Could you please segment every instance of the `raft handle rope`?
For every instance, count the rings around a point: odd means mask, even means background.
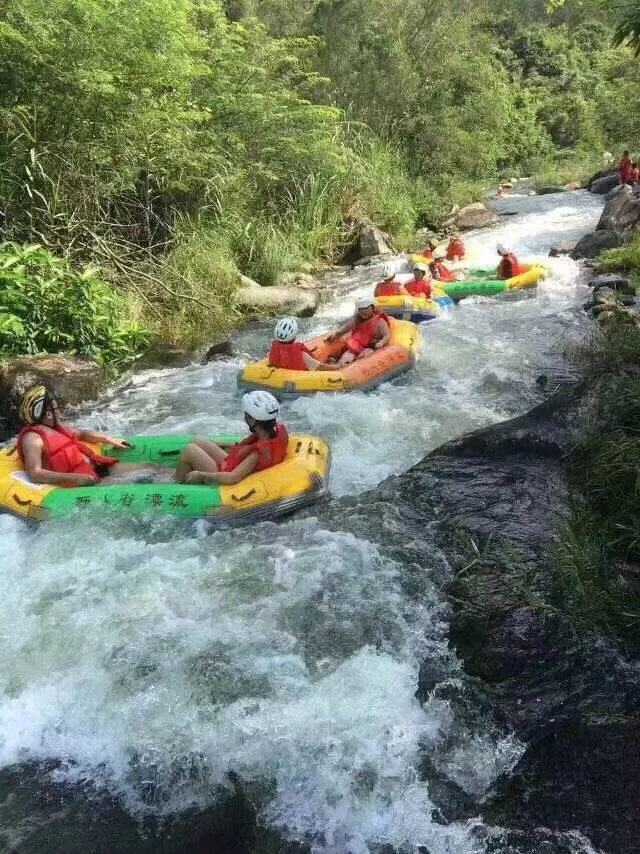
[[[256,489],[252,488],[249,492],[242,496],[237,496],[232,493],[232,499],[239,502],[244,501],[256,494]]]
[[[172,456],[177,456],[181,453],[180,449],[172,449],[170,450],[160,450],[159,452],[159,456],[167,457]]]
[[[14,493],[12,497],[16,504],[17,504],[22,507],[25,507],[31,505],[32,503],[31,499],[25,500],[21,500],[18,495]]]
[[[337,379],[331,378],[330,377],[326,379],[329,384],[336,384],[341,383],[344,381],[340,378],[335,378]]]

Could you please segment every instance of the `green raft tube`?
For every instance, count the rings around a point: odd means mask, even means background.
[[[519,275],[506,280],[496,279],[496,269],[471,269],[467,271],[465,280],[453,282],[438,282],[439,287],[443,289],[447,295],[456,301],[475,295],[488,296],[526,288],[535,287],[541,279],[547,275],[547,268],[539,263],[529,265],[521,265],[522,271]]]
[[[67,488],[32,483],[22,468],[15,443],[0,448],[0,510],[38,522],[85,511],[116,512],[139,515],[152,513],[191,518],[205,518],[221,524],[235,524],[260,521],[288,513],[317,500],[327,493],[331,451],[322,439],[309,435],[290,435],[287,456],[282,463],[251,475],[234,485],[193,485],[170,482],[117,484]],[[120,450],[89,444],[94,451],[116,457],[124,462],[135,463],[153,462],[172,470],[182,449],[191,441],[191,436],[126,436],[132,447]],[[233,444],[244,437],[234,435],[209,437],[218,444]]]

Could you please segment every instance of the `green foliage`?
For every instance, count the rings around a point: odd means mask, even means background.
[[[609,272],[622,271],[632,273],[637,279],[640,278],[640,235],[638,235],[627,245],[619,248],[607,250],[601,253],[598,259],[598,269],[602,272]]]
[[[629,48],[609,46],[617,21],[599,0],[507,0],[468,5],[467,0],[126,0],[5,0],[0,28],[0,238],[44,245],[57,254],[107,267],[114,284],[135,294],[147,317],[166,326],[171,313],[182,328],[191,314],[177,302],[198,299],[214,319],[221,304],[192,280],[199,265],[187,263],[189,286],[181,278],[190,246],[201,245],[210,265],[217,258],[224,281],[244,273],[269,286],[289,271],[338,259],[348,241],[350,225],[356,217],[368,218],[391,232],[400,247],[409,243],[416,225],[438,226],[453,204],[475,200],[482,185],[512,173],[561,173],[565,180],[600,158],[604,147],[625,146],[637,131],[638,67]]]
[[[10,242],[0,244],[0,353],[4,356],[45,352],[79,353],[91,356],[110,366],[129,361],[146,342],[146,336],[138,326],[127,319],[127,308],[118,294],[97,276],[97,269],[89,268],[81,273],[75,272],[65,261],[36,245],[22,247]]]
[[[583,629],[590,631],[604,631],[637,645],[637,629],[640,622],[640,518],[637,511],[640,497],[640,332],[634,324],[606,324],[573,354],[593,393],[593,412],[568,458],[568,471],[575,500],[567,536],[558,555],[558,565],[575,609],[575,617]]]

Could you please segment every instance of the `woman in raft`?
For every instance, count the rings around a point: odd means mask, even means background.
[[[274,337],[267,360],[270,367],[292,370],[305,371],[334,371],[339,369],[338,365],[325,363],[316,359],[304,343],[296,341],[298,333],[298,324],[295,317],[285,317],[278,321],[274,330]]]
[[[497,269],[497,278],[504,280],[520,275],[523,271],[516,255],[502,244],[497,244],[496,250],[501,259]]]
[[[390,263],[386,263],[383,269],[383,277],[381,281],[377,283],[374,292],[374,298],[382,297],[402,295],[407,297],[408,293],[404,285],[395,279],[395,266]]]
[[[408,294],[413,297],[429,299],[431,296],[431,281],[427,275],[428,271],[428,264],[418,263],[413,266],[413,278],[404,285]]]
[[[131,447],[128,442],[88,429],[75,430],[61,422],[59,415],[59,405],[54,393],[41,384],[27,390],[22,397],[19,409],[19,415],[23,425],[17,440],[17,450],[25,471],[31,482],[69,488],[128,481],[152,480],[154,475],[165,472],[162,468],[151,463],[137,464],[122,463],[116,458],[99,454],[90,448],[89,444],[107,445],[119,449]]]
[[[273,395],[263,390],[257,390],[244,394],[242,401],[245,422],[250,430],[250,435],[240,442],[228,447],[198,437],[182,450],[176,470],[176,481],[189,484],[235,484],[254,472],[261,471],[285,461],[288,447],[288,434],[285,425],[277,420],[281,407]]]
[[[390,328],[387,316],[376,310],[373,297],[357,297],[355,303],[356,313],[337,330],[326,338],[327,343],[334,341],[340,336],[351,333],[347,339],[344,349],[338,361],[338,365],[345,365],[372,354],[374,350],[380,350],[389,343],[390,335]]]

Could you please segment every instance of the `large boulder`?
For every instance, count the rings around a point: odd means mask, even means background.
[[[497,222],[498,218],[496,214],[481,203],[473,203],[460,209],[456,216],[456,223],[458,228],[465,229],[484,228]]]
[[[576,246],[576,241],[559,241],[554,243],[550,249],[548,255],[550,257],[558,257],[562,255],[570,255]]]
[[[620,235],[613,231],[601,230],[584,236],[577,244],[570,254],[571,258],[576,259],[589,259],[596,258],[603,250],[607,249],[616,248],[623,245],[624,241]]]
[[[389,236],[373,225],[367,224],[362,227],[359,234],[358,241],[359,254],[361,258],[380,255],[392,254],[393,250]]]
[[[263,287],[246,277],[242,277],[241,284],[235,295],[236,305],[244,311],[253,311],[257,313],[273,315],[291,314],[300,317],[311,317],[317,309],[319,302],[319,295],[317,290],[306,287],[282,286]]]
[[[606,194],[619,184],[619,178],[617,172],[613,174],[607,175],[594,181],[589,188],[592,193],[602,195]]]
[[[599,180],[603,178],[615,175],[617,176],[618,172],[617,167],[613,166],[614,167],[607,167],[600,170],[590,177],[586,184],[586,189],[591,190],[592,186]]]
[[[640,197],[633,193],[631,187],[624,185],[614,197],[607,201],[596,230],[601,231],[613,231],[625,241],[631,238],[640,220]]]
[[[54,392],[62,405],[75,405],[97,397],[104,383],[104,372],[96,362],[79,357],[56,354],[54,355],[28,356],[6,361],[0,363],[0,436],[7,438],[13,435],[19,429],[18,406],[21,397],[25,390],[35,384],[42,383]]]

